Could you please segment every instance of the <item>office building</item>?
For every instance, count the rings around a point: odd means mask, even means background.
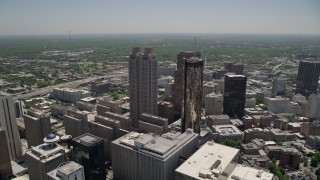
[[[68,161],[59,165],[57,168],[47,173],[48,179],[49,180],[85,180],[84,169],[81,165],[77,163],[72,161]]]
[[[54,88],[52,94],[52,96],[63,101],[69,102],[73,102],[73,103],[80,100],[81,99],[87,97],[88,97],[92,94],[89,91],[81,90],[66,88]]]
[[[285,98],[277,97],[273,98],[265,98],[265,99],[267,106],[268,111],[269,111],[276,114],[279,113],[284,113],[288,112],[289,108],[289,99]]]
[[[230,125],[230,119],[228,115],[224,115],[220,114],[222,115],[211,115],[207,116],[207,124],[209,127],[213,125]]]
[[[306,145],[307,145],[311,148],[319,151],[320,149],[320,136],[315,136],[309,135],[311,136],[306,136]]]
[[[316,136],[320,136],[320,121],[318,120],[314,120],[316,121],[308,122],[302,122],[301,127],[301,133],[306,136],[311,135]]]
[[[300,61],[299,65],[296,87],[296,93],[299,93],[307,97],[309,97],[310,94],[315,93],[317,92],[318,84],[320,73],[320,62],[302,61]]]
[[[243,134],[241,130],[239,130],[236,126],[229,124],[225,125],[216,125],[212,126],[212,130],[213,138],[216,142],[220,142],[228,140],[238,141],[242,142],[243,138]]]
[[[205,82],[203,85],[202,103],[202,106],[206,105],[205,104],[205,98],[208,94],[213,93],[219,94],[221,90],[218,88],[218,84],[217,84],[212,81],[208,81],[210,82]]]
[[[29,148],[35,146],[39,145],[43,143],[43,138],[44,138],[49,134],[51,133],[51,131],[50,116],[39,110],[35,109],[31,109],[26,112],[28,113],[23,116],[25,126],[26,138]]]
[[[46,139],[47,141],[44,143],[37,146],[33,147],[28,151],[27,151],[25,155],[28,168],[29,178],[33,180],[47,180],[47,173],[53,170],[58,167],[61,163],[63,163],[67,161],[67,150],[63,147],[55,143],[59,140],[59,137],[52,134],[49,134]]]
[[[18,130],[16,118],[14,104],[12,96],[8,96],[0,94],[0,126],[4,128],[6,133],[7,139],[7,141],[9,145],[9,150],[11,159],[14,160],[17,158],[21,157],[22,153],[21,149],[21,145],[20,138]]]
[[[65,131],[67,135],[71,135],[73,137],[77,137],[83,134],[88,133],[88,113],[86,112],[79,111],[72,109],[68,109],[66,114],[63,117],[64,121],[63,122],[65,129]]]
[[[140,48],[133,48],[132,52],[129,57],[129,86],[130,108],[130,112],[131,126],[134,128],[139,128],[139,118],[142,113],[146,113],[154,115],[157,115],[157,60],[152,48],[145,48],[143,53],[140,52]]]
[[[309,112],[308,117],[316,119],[320,119],[320,93],[316,94],[311,94],[308,99],[308,103],[310,104],[310,108]]]
[[[104,157],[106,161],[110,161],[111,159],[111,142],[121,136],[120,127],[120,122],[116,120],[101,116],[95,116],[95,117],[94,121],[90,121],[88,124],[89,128],[89,133],[103,139],[104,151]]]
[[[140,116],[139,123],[140,131],[148,133],[162,134],[168,131],[168,119],[157,116],[152,115],[144,113],[143,112]]]
[[[208,115],[217,115],[222,114],[223,104],[223,98],[222,94],[217,94],[213,92],[207,95],[206,94],[205,101],[205,114]]]
[[[223,114],[227,114],[231,117],[243,118],[241,117],[244,115],[245,101],[246,101],[245,97],[246,89],[246,82],[247,78],[245,76],[241,75],[225,75],[225,80],[223,106]]]
[[[287,78],[281,77],[281,76],[279,77],[274,77],[272,83],[272,96],[285,95],[286,89],[286,84]]]
[[[184,60],[183,70],[182,85],[182,104],[181,117],[182,115],[181,122],[181,128],[183,133],[188,127],[194,129],[194,132],[199,133],[200,131],[201,110],[202,96],[203,71],[203,60],[195,57]]]
[[[243,75],[244,64],[240,62],[225,62],[224,64],[224,68],[230,72],[235,73],[237,75]]]
[[[91,134],[87,133],[72,139],[71,144],[73,147],[73,161],[74,161],[80,164],[84,167],[85,177],[86,180],[106,180],[105,169],[104,150],[103,139],[100,138]],[[126,161],[121,162],[122,163]]]
[[[5,129],[0,126],[0,162],[0,180],[2,180],[7,179],[11,174],[12,176],[12,171],[10,155],[9,151],[7,138]]]
[[[234,179],[243,180],[273,180],[274,175],[271,173],[265,170],[259,168],[255,168],[243,165],[238,164],[231,174],[229,176],[227,180],[236,180]]]
[[[177,68],[175,72],[174,73],[174,81],[172,93],[172,100],[176,111],[181,111],[182,103],[183,98],[182,97],[183,76],[184,72],[184,68],[185,60],[190,58],[192,57],[196,57],[201,58],[201,54],[200,52],[188,51],[183,51],[185,52],[180,52],[177,56]]]
[[[168,119],[168,124],[170,124],[174,122],[175,121],[174,116],[175,115],[174,112],[174,107],[173,103],[166,101],[162,101],[158,102],[158,116]]]
[[[271,138],[271,134],[269,130],[268,129],[254,128],[250,128],[252,129],[248,129],[244,131],[244,138],[243,142],[246,143],[250,142],[252,140],[257,138],[258,139],[262,139],[266,141],[270,140]]]
[[[199,139],[199,134],[193,133],[191,129],[187,129],[182,135],[180,132],[171,132],[158,136],[133,132],[119,138],[112,142],[112,156],[113,174],[115,179],[138,180],[174,180],[174,171],[178,166],[180,157],[186,157],[193,153],[198,145]]]
[[[216,143],[210,141],[206,143],[199,149],[181,165],[175,170],[175,179],[178,180],[192,179],[193,180],[216,179],[226,179],[231,173],[236,166],[239,156],[239,149],[234,148],[223,145]]]

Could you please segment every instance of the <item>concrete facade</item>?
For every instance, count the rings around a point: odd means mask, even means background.
[[[223,98],[222,94],[211,93],[207,95],[206,94],[205,101],[205,114],[208,115],[217,115],[222,114],[223,104]]]
[[[114,178],[118,179],[135,180],[174,180],[174,170],[178,167],[180,156],[187,156],[193,153],[198,145],[199,135],[192,132],[189,128],[185,133],[182,134],[178,132],[172,132],[164,134],[160,137],[146,134],[141,134],[134,132],[132,132],[112,142],[112,157]]]
[[[0,162],[0,179],[3,180],[7,179],[11,174],[12,176],[12,171],[10,155],[5,129],[0,126]]]
[[[128,61],[129,65],[129,86],[130,108],[130,112],[131,126],[135,128],[139,128],[139,117],[142,113],[146,113],[154,115],[157,115],[157,60],[152,48],[145,48],[143,53],[140,52],[140,48],[133,48],[132,53],[131,53]]]
[[[6,137],[7,137],[7,141],[9,144],[9,150],[11,159],[13,160],[22,156],[21,145],[16,118],[14,104],[13,99],[11,96],[7,96],[3,95],[0,94],[0,124],[5,130],[7,134]]]
[[[79,111],[72,109],[68,109],[66,115],[65,114],[63,118],[64,119],[63,123],[65,127],[65,131],[67,135],[71,135],[72,137],[76,137],[86,133],[88,132],[88,114],[85,112]]]

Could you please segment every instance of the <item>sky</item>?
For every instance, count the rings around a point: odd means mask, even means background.
[[[117,33],[201,33],[266,34],[320,34],[320,0],[0,0],[0,35],[25,35],[68,34],[69,30],[73,34],[94,34]]]

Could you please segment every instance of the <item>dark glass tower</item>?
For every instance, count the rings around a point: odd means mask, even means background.
[[[203,60],[196,57],[192,57],[184,60],[183,70],[182,83],[182,108],[181,129],[183,133],[188,128],[192,128],[196,133],[200,133],[201,108],[202,99],[203,77]]]
[[[309,97],[310,94],[317,92],[318,83],[320,74],[320,62],[302,61],[300,61],[297,79],[296,89],[296,93],[299,93],[307,97]]]
[[[231,117],[235,117],[242,118],[244,114],[245,101],[246,87],[246,82],[247,78],[245,76],[241,75],[225,75],[224,97],[223,108],[223,114],[227,114]]]
[[[84,168],[85,175],[85,179],[92,180],[105,180],[106,178],[105,171],[104,152],[104,148],[103,139],[87,133],[72,139],[71,144],[73,147],[73,160],[78,163],[82,165]]]

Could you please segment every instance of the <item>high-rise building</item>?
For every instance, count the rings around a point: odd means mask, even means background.
[[[133,48],[132,53],[131,53],[128,61],[129,65],[129,86],[130,106],[130,110],[131,126],[134,128],[139,128],[139,117],[142,113],[146,113],[154,115],[157,115],[157,61],[154,53],[152,48],[145,48],[143,53],[140,52],[140,48]]]
[[[68,161],[59,165],[57,168],[47,173],[48,177],[48,180],[85,180],[84,169],[81,165],[77,163],[72,161]]]
[[[317,92],[318,84],[320,73],[320,62],[302,61],[300,61],[298,72],[296,87],[296,93],[299,93],[307,97],[309,97],[310,94],[315,93]]]
[[[181,126],[182,132],[189,128],[194,129],[194,132],[199,133],[200,131],[201,109],[202,98],[203,78],[203,60],[196,57],[192,57],[184,60],[182,83],[182,95],[183,99],[182,104],[182,111]]]
[[[47,180],[47,173],[53,170],[59,166],[61,164],[67,161],[67,150],[63,147],[55,143],[59,140],[59,137],[52,134],[49,134],[46,139],[49,141],[34,147],[29,150],[31,151],[27,151],[25,155],[28,168],[29,177],[30,179],[41,180]]]
[[[223,104],[223,99],[222,94],[217,94],[213,92],[205,96],[205,114],[208,115],[218,115],[222,114]]]
[[[64,121],[63,122],[63,123],[65,127],[65,131],[67,135],[71,135],[73,137],[77,137],[83,134],[88,133],[88,113],[72,109],[68,109],[67,112],[67,114],[63,116]]]
[[[29,147],[36,146],[43,143],[43,138],[45,138],[49,133],[50,135],[51,131],[50,116],[48,115],[39,110],[33,109],[27,111],[27,114],[23,115],[25,125],[26,137],[28,144]]]
[[[285,95],[286,85],[286,83],[287,79],[283,77],[274,77],[272,83],[272,96],[283,95]]]
[[[238,75],[242,75],[243,74],[244,64],[240,62],[225,62],[224,64],[224,68],[230,72],[232,72]]]
[[[5,130],[7,134],[7,141],[9,145],[9,150],[11,159],[15,160],[17,158],[21,157],[22,153],[21,148],[21,143],[17,125],[14,104],[13,99],[11,96],[7,96],[3,95],[0,94],[0,124]]]
[[[234,117],[241,118],[244,114],[245,103],[246,99],[245,100],[246,88],[246,82],[247,78],[245,76],[241,75],[225,75],[224,97],[223,102],[223,113],[229,115],[230,117]]]
[[[105,180],[106,178],[105,171],[104,150],[103,139],[100,138],[91,134],[87,133],[72,139],[71,143],[73,147],[73,160],[78,163],[82,165],[84,167],[85,177],[86,180]]]
[[[174,171],[179,165],[180,157],[187,157],[193,153],[198,145],[199,141],[199,135],[195,133],[194,134],[190,128],[184,133],[174,131],[163,134],[161,137],[147,134],[132,132],[113,141],[112,144],[112,160],[113,174],[115,179],[138,180],[170,180],[174,179]]]
[[[177,68],[175,72],[174,73],[174,81],[172,93],[172,97],[173,103],[175,107],[175,110],[180,111],[181,111],[182,95],[182,84],[184,61],[192,57],[196,57],[201,58],[201,54],[200,52],[188,51],[183,51],[185,52],[180,52],[177,56]]]
[[[5,129],[0,126],[0,162],[0,179],[3,180],[8,178],[8,176],[12,175],[12,170],[10,156],[7,139],[6,134],[6,133]]]

